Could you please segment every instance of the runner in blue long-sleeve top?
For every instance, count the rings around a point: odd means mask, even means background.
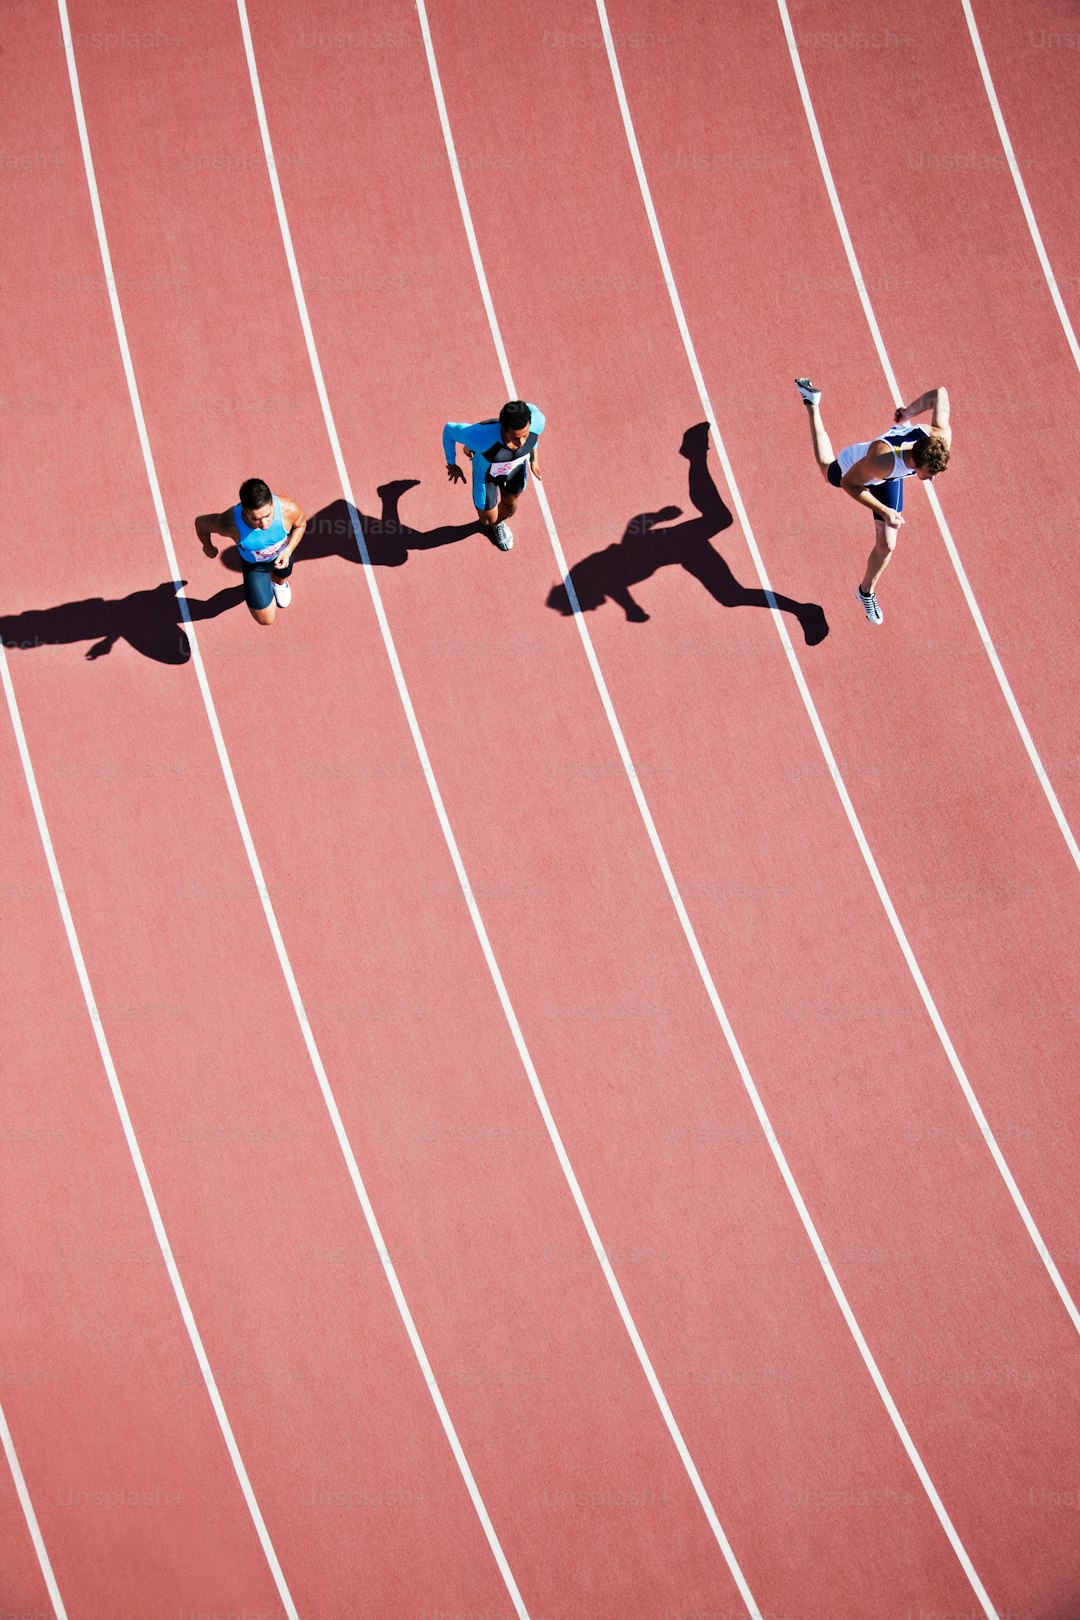
[[[450,482],[465,481],[465,471],[456,461],[456,445],[461,444],[473,462],[472,479],[473,501],[482,529],[501,550],[510,550],[514,539],[506,521],[513,513],[526,484],[529,466],[537,479],[542,477],[538,461],[538,440],[547,420],[537,406],[521,400],[505,403],[497,418],[474,423],[446,422],[443,431],[443,448]]]

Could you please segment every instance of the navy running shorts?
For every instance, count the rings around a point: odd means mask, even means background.
[[[899,513],[903,508],[903,492],[904,480],[892,479],[867,486],[875,499]],[[838,461],[834,460],[826,471],[828,480],[834,487],[841,488],[842,476]],[[875,512],[874,517],[879,517]]]
[[[485,479],[485,511],[497,507],[503,493],[519,496],[524,490],[526,482],[526,469],[524,465],[507,478],[496,480],[489,477]]]
[[[273,559],[260,562],[247,562],[241,555],[245,599],[249,608],[253,610],[261,610],[270,606],[274,599],[272,589],[273,580],[286,580],[293,570],[294,557],[290,557],[288,565],[285,569],[276,569]]]

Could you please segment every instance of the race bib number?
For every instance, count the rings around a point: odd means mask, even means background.
[[[511,461],[503,461],[489,464],[488,476],[496,480],[501,480],[508,477],[529,460],[529,454],[527,453]]]
[[[258,549],[248,547],[253,560],[262,562],[276,557],[284,548],[287,543],[287,538],[268,548]]]

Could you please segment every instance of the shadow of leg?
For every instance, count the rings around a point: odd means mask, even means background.
[[[733,524],[733,517],[720,495],[708,466],[709,424],[703,421],[684,432],[679,454],[689,462],[688,486],[691,503],[710,525],[712,534],[719,533]]]
[[[736,579],[726,561],[706,543],[688,549],[681,560],[683,568],[700,582],[716,600],[726,607],[753,607],[769,609],[769,597],[763,589],[742,586]],[[807,647],[817,645],[828,635],[829,627],[823,608],[817,603],[800,603],[774,590],[773,598],[780,611],[791,614],[799,624]]]

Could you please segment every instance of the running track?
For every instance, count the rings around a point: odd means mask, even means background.
[[[0,1519],[0,1613],[100,1617],[633,1617],[1010,1615],[1066,1620],[1080,1613],[1075,867],[1078,666],[1067,594],[1080,379],[1015,190],[960,1],[882,17],[821,0],[744,8],[613,0],[606,14],[573,0],[513,19],[479,4],[342,6],[72,0],[72,81],[57,11],[11,0],[5,33],[7,543],[1,604],[11,720],[0,744],[12,789],[0,900],[9,1064],[0,1123],[5,1254],[0,1400],[9,1434]],[[1032,748],[1021,738],[928,501],[916,490],[872,634],[852,598],[869,535],[814,474],[794,374],[821,375],[835,445],[884,425],[893,403],[810,136],[810,105],[886,354],[906,398],[941,380],[952,392],[958,446],[940,506]],[[974,11],[995,90],[1065,311],[1080,319],[1074,11],[1062,1]],[[444,486],[440,422],[489,414],[513,386],[548,412],[543,495],[523,502],[509,559],[466,532],[467,502]],[[203,558],[191,526],[256,471],[319,517],[298,557],[294,605],[269,633],[250,624],[228,564]],[[617,69],[676,296],[666,286],[612,71]],[[72,88],[76,82],[101,211],[99,238]],[[269,181],[251,72],[256,72],[283,212]],[[130,372],[101,267],[107,242]],[[194,623],[181,624],[170,545]],[[305,335],[282,226],[304,291]]]

